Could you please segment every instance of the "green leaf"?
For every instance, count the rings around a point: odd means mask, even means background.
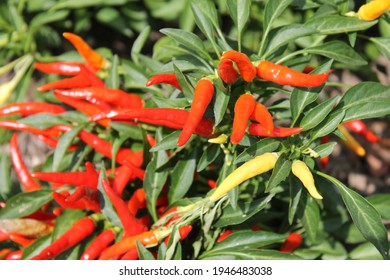
[[[0,209],[0,219],[11,219],[20,218],[28,215],[33,213],[39,209],[39,208],[52,200],[52,190],[38,190],[31,192],[21,192],[13,196],[7,200],[6,207]]]
[[[63,124],[65,123],[59,115],[57,115],[46,113],[39,113],[37,114],[31,115],[27,117],[18,120],[18,122],[37,128],[41,129],[45,129],[54,126],[54,125]]]
[[[113,29],[123,35],[127,37],[133,37],[134,33],[130,28],[128,25],[127,21],[123,15],[116,9],[110,7],[106,7],[97,11],[95,15],[96,19],[101,23]]]
[[[374,245],[382,255],[383,259],[389,259],[389,245],[387,237],[387,232],[376,209],[364,198],[360,195],[347,187],[340,181],[333,177],[321,172],[317,172],[317,174],[332,182],[338,189],[355,225],[356,225],[366,239]]]
[[[186,48],[190,50],[204,58],[210,60],[211,58],[203,44],[202,40],[196,35],[194,33],[186,31],[180,29],[166,28],[165,28],[160,30],[160,32],[166,35]]]
[[[180,199],[183,198],[191,186],[192,184],[196,166],[196,151],[189,155],[184,159],[178,161],[176,165],[173,169],[171,175],[171,184],[168,193],[168,197],[169,205]]]
[[[370,40],[371,41],[375,44],[382,53],[382,54],[386,56],[389,61],[390,59],[390,38],[375,38],[371,37]]]
[[[226,3],[229,10],[229,14],[231,18],[232,18],[237,30],[237,34],[239,46],[239,52],[241,48],[241,43],[242,33],[246,24],[247,24],[250,14],[251,1],[249,0],[243,0],[238,3],[238,1],[234,0],[227,0]]]
[[[133,44],[132,48],[131,49],[131,57],[133,61],[137,64],[139,64],[139,57],[136,55],[140,54],[142,49],[146,43],[148,39],[151,32],[151,28],[150,26],[146,26],[137,37]]]
[[[296,255],[292,254],[284,253],[274,250],[260,249],[262,250],[246,249],[245,250],[235,251],[224,251],[218,252],[212,255],[208,255],[204,257],[201,256],[202,259],[207,260],[301,260],[302,258]]]
[[[208,145],[204,151],[200,159],[199,160],[197,167],[197,172],[199,172],[203,170],[209,166],[212,162],[214,162],[221,153],[221,149],[219,145]]]
[[[289,176],[291,169],[292,163],[289,159],[288,161],[288,157],[286,154],[282,154],[277,160],[274,169],[273,167],[272,173],[267,185],[266,186],[266,192],[269,192],[276,187]]]
[[[137,240],[136,243],[136,245],[140,261],[141,260],[155,260],[155,259],[152,253],[145,248],[139,240]]]
[[[270,138],[264,138],[245,150],[239,155],[237,157],[234,161],[235,164],[242,162],[245,162],[259,155],[263,154],[267,152],[273,152],[279,148],[280,144],[278,140]]]
[[[59,21],[64,19],[68,16],[69,12],[70,11],[63,10],[62,11],[50,12],[40,13],[35,16],[30,22],[29,24],[29,28],[32,28],[34,31],[38,30],[41,26],[49,24],[49,23]]]
[[[346,92],[344,94],[335,110],[341,111],[345,111],[345,115],[343,119],[343,123],[344,122],[351,120],[365,119],[370,118],[382,117],[386,115],[390,114],[390,86],[386,86],[379,83],[371,82],[362,82],[352,87]]]
[[[319,156],[321,158],[325,157],[329,155],[333,152],[334,146],[337,145],[337,142],[327,142],[329,143],[322,144],[318,146],[313,149]]]
[[[106,179],[106,172],[103,164],[102,166],[102,170],[100,170],[100,172],[98,180],[98,195],[101,211],[104,216],[110,221],[110,223],[120,228],[124,228],[117,213],[111,202],[104,189],[102,183],[103,179]]]
[[[274,21],[278,18],[292,2],[292,0],[268,0],[265,7],[264,14],[263,30],[266,31],[264,30],[270,29],[270,27]]]
[[[114,55],[112,60],[112,64],[109,70],[109,74],[106,80],[107,87],[110,88],[119,88],[120,81],[119,78],[118,69],[119,59],[118,55]]]
[[[302,223],[308,237],[311,243],[316,243],[317,241],[317,237],[319,230],[320,220],[320,216],[319,207],[316,201],[311,196],[304,192],[305,193],[301,193],[304,194],[302,198],[303,203],[305,203],[303,215],[302,219]]]
[[[189,107],[190,104],[186,98],[181,98],[169,99],[165,97],[152,96],[151,99],[156,103],[157,107],[162,108],[184,108]]]
[[[126,4],[127,0],[82,0],[84,1],[76,0],[66,0],[60,2],[51,8],[52,10],[63,9],[78,9],[87,7],[91,7],[96,6],[94,7],[105,6],[115,6],[122,5]]]
[[[367,197],[368,202],[370,202],[380,214],[382,218],[386,220],[390,220],[390,194],[386,193],[388,194],[378,194]]]
[[[224,227],[232,225],[236,225],[244,223],[247,220],[266,207],[270,202],[274,194],[271,194],[266,197],[249,202],[242,202],[237,204],[234,208],[230,205],[223,209],[223,213],[214,224],[215,227]]]
[[[173,66],[175,74],[180,85],[182,89],[182,91],[186,99],[190,102],[192,101],[193,97],[193,89],[183,73],[176,65],[175,63]]]
[[[224,116],[226,112],[227,107],[229,103],[230,97],[230,95],[226,92],[222,90],[218,87],[215,87],[215,100],[213,109],[215,120],[215,122],[214,126],[217,126],[222,121]]]
[[[350,259],[355,260],[381,260],[382,258],[381,254],[378,251],[374,245],[368,242],[361,244],[355,248],[349,253]]]
[[[311,139],[313,140],[331,133],[335,130],[342,121],[344,117],[345,112],[343,111],[337,110],[339,111],[334,111],[327,116],[324,121],[323,121],[311,131]]]
[[[40,238],[35,241],[29,246],[24,249],[22,257],[22,260],[28,260],[37,255],[45,248],[51,244],[52,240],[52,234],[48,234]]]
[[[79,133],[85,126],[86,125],[80,125],[73,128],[69,131],[64,133],[59,139],[57,146],[54,152],[53,163],[52,169],[54,173],[56,171],[61,167],[61,163],[66,153],[68,148],[69,148],[73,141]]]
[[[333,41],[325,42],[318,46],[310,47],[305,49],[306,53],[318,54],[335,60],[348,65],[358,66],[367,65],[367,62],[351,47],[347,44],[341,41],[335,40]]]
[[[117,131],[121,134],[126,135],[130,138],[136,140],[141,140],[143,139],[142,132],[140,128],[141,127],[126,124],[119,122],[112,121],[111,120],[110,125],[113,129]]]
[[[171,133],[159,141],[155,146],[150,149],[151,152],[163,151],[171,149],[177,148],[177,141],[181,132],[182,131],[178,130]]]
[[[268,42],[264,51],[264,58],[266,58],[272,54],[281,47],[297,39],[314,34],[316,31],[313,29],[304,27],[302,24],[292,24],[283,26],[272,31],[267,38]]]
[[[302,119],[299,126],[303,128],[303,131],[308,130],[316,126],[325,119],[325,118],[331,111],[338,100],[339,96],[335,96],[331,98],[330,98],[324,102],[319,104],[310,110],[305,115]]]
[[[290,180],[290,189],[289,204],[288,221],[290,225],[292,225],[297,212],[298,211],[299,203],[300,202],[303,189],[298,182],[298,179],[294,176],[289,176]]]
[[[146,194],[147,207],[154,220],[157,220],[156,202],[168,177],[168,172],[165,170],[161,170],[157,171],[157,167],[166,161],[168,157],[165,151],[161,150],[154,153],[152,160],[149,163],[146,168],[145,177],[143,184],[143,188]],[[159,141],[162,139],[161,130],[157,130],[156,136],[156,140]]]
[[[318,17],[313,17],[305,23],[305,27],[312,28],[316,30],[321,34],[330,35],[366,30],[377,23],[377,21],[362,21],[357,18],[353,17],[349,17],[337,15],[326,15]]]
[[[11,166],[11,161],[9,155],[6,153],[2,153],[0,156],[0,176],[1,180],[0,189],[0,197],[7,198],[11,193],[12,189],[11,172],[10,174]]]

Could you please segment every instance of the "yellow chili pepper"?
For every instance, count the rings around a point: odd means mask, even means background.
[[[362,20],[368,21],[376,19],[386,12],[390,7],[390,1],[388,0],[374,0],[362,6],[359,9],[357,13],[359,18]]]
[[[295,160],[292,165],[292,172],[302,183],[312,197],[316,199],[321,199],[323,198],[318,192],[316,188],[313,176],[310,170],[306,164],[302,161],[298,160]]]
[[[8,82],[1,85],[0,86],[0,106],[1,106],[6,102],[13,91],[15,87],[15,83],[11,81]]]
[[[339,129],[346,139],[344,140],[345,139],[342,140],[348,148],[349,148],[355,152],[358,156],[363,157],[365,156],[366,152],[365,150],[360,144],[348,131],[344,126],[345,125],[339,125]]]
[[[209,197],[210,201],[216,201],[228,192],[243,182],[253,177],[261,174],[273,169],[277,160],[278,156],[276,153],[265,153],[265,154],[258,156],[242,165],[226,177]]]
[[[227,142],[228,136],[226,134],[222,134],[218,136],[219,137],[213,138],[208,140],[209,143],[218,144],[223,144]]]

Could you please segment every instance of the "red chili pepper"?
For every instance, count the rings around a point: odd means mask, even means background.
[[[280,249],[280,252],[284,252],[289,253],[293,251],[301,245],[302,241],[302,236],[299,234],[295,232],[291,232],[285,241],[282,245]]]
[[[216,188],[217,184],[215,180],[210,179],[206,181],[208,182],[207,183],[210,187],[210,188],[214,189],[212,188]]]
[[[193,133],[195,133],[196,129],[200,123],[206,110],[212,99],[214,94],[214,86],[211,80],[207,78],[201,78],[198,82],[195,88],[194,95],[189,114],[187,118],[182,131],[179,137],[177,144],[179,146],[183,146],[189,139]]]
[[[176,129],[183,129],[186,121],[189,118],[190,114],[188,111],[180,109],[168,108],[140,108],[142,109],[124,110],[115,110],[108,112],[104,112],[91,117],[90,120],[93,121],[97,121],[106,119],[126,121],[127,120],[137,120],[138,122],[151,124],[154,125],[161,125],[169,128]],[[212,136],[213,130],[213,124],[211,120],[202,118],[199,123],[196,127],[194,133],[204,136],[208,137]]]
[[[1,108],[0,109],[0,116],[16,115],[17,114],[22,116],[26,116],[34,114],[46,112],[46,113],[59,114],[66,112],[66,110],[62,107],[58,105],[44,102],[21,102],[19,103],[13,103],[8,105]]]
[[[94,200],[90,199],[87,197],[83,197],[79,199],[76,201],[67,201],[67,196],[64,195],[56,192],[52,192],[53,199],[63,208],[66,209],[73,209],[90,210],[94,212],[99,213],[101,212],[99,200],[97,194]]]
[[[167,217],[170,215],[171,215],[176,212],[179,212],[180,210],[180,206],[176,206],[172,207],[167,211],[160,216],[160,219]],[[181,215],[177,214],[175,214],[166,222],[165,226],[169,226],[174,222],[181,218]]]
[[[228,59],[222,59],[218,67],[218,72],[221,79],[227,84],[232,84],[237,81],[238,77],[239,79],[239,74],[234,67],[232,60]]]
[[[6,249],[0,249],[0,260],[4,260],[9,253],[13,252],[12,249],[8,248],[4,248]]]
[[[221,60],[229,59],[236,63],[238,69],[243,80],[247,82],[251,82],[256,76],[256,68],[252,63],[247,55],[234,50],[229,50],[225,52],[221,55]]]
[[[56,217],[57,216],[52,213],[46,212],[39,210],[37,210],[37,211],[31,214],[24,217],[25,218],[33,219],[43,221],[47,221],[54,220]]]
[[[107,171],[107,176],[111,176],[109,174],[113,173],[113,179],[111,184],[115,192],[120,195],[122,194],[125,188],[129,182],[133,181],[137,178],[131,168],[125,165],[123,165],[119,167],[116,167],[114,171],[108,170]]]
[[[146,206],[146,195],[144,189],[140,188],[136,190],[135,190],[128,202],[128,208],[130,212],[132,215],[136,215],[139,209],[145,208]]]
[[[273,117],[266,107],[262,104],[258,102],[257,102],[254,110],[251,116],[250,115],[250,119],[255,121],[259,123],[264,125],[266,129],[267,133],[272,133],[272,132],[274,129]]]
[[[32,258],[32,260],[44,260],[53,259],[61,253],[77,244],[82,241],[91,234],[92,234],[95,229],[95,221],[89,217],[84,217],[74,223],[72,227],[68,230],[61,236],[52,242],[49,246],[44,249],[37,255]]]
[[[234,111],[234,115],[232,133],[230,138],[231,144],[236,144],[240,142],[244,136],[247,128],[249,119],[252,114],[254,110],[256,105],[256,101],[251,94],[242,94],[237,100],[235,104]]]
[[[167,73],[169,74],[158,74],[153,76],[147,81],[146,86],[148,87],[157,84],[169,84],[173,86],[179,90],[182,91],[182,89],[177,79],[176,75],[172,73]]]
[[[307,74],[296,71],[282,65],[275,64],[271,62],[267,61],[261,61],[258,66],[257,71],[257,76],[262,79],[273,82],[280,85],[286,85],[300,87],[316,87],[321,85],[327,81],[329,73],[315,74]]]
[[[302,131],[301,127],[286,128],[280,127],[274,127],[273,131],[269,134],[267,131],[266,127],[262,124],[253,123],[249,126],[248,133],[254,136],[267,137],[273,137],[280,138],[287,137],[293,135],[298,134]]]
[[[137,235],[141,233],[146,231],[147,229],[135,216],[131,214],[126,204],[119,195],[114,192],[107,180],[103,179],[102,184],[104,190],[107,195],[115,208],[123,226],[124,230],[124,236],[128,237]]]
[[[142,151],[136,152],[126,148],[120,148],[117,153],[115,161],[121,164],[126,165],[131,168],[135,175],[141,179],[143,179],[144,175],[144,170],[137,168],[142,165],[143,158]],[[112,146],[111,142],[106,141],[100,138],[96,135],[88,131],[82,130],[77,136],[84,142],[89,145],[93,148],[98,152],[104,155],[109,158],[112,158]]]
[[[5,260],[21,260],[22,258],[23,252],[25,251],[21,250],[17,250],[12,252],[11,252],[6,255]]]
[[[131,250],[124,254],[119,258],[122,260],[138,260],[139,258],[138,249],[136,248],[132,248]]]
[[[179,233],[180,239],[181,241],[185,239],[188,236],[192,229],[192,225],[185,225],[181,227],[180,226]],[[167,246],[170,240],[171,236],[171,235],[169,235],[164,241],[164,242]]]
[[[52,148],[56,148],[58,145],[58,140],[55,139],[51,137],[44,135],[38,134],[36,134],[34,135],[48,146]],[[68,151],[75,151],[78,147],[78,145],[74,144],[68,148]]]
[[[5,232],[0,230],[0,242],[1,242],[5,241],[9,239],[9,233]]]
[[[32,244],[35,240],[36,239],[30,239],[26,238],[19,234],[14,233],[10,233],[9,235],[9,239],[14,242],[24,247],[27,247]]]
[[[226,230],[218,237],[217,242],[218,243],[222,242],[225,239],[233,233],[233,230],[229,230],[231,229],[227,230]]]
[[[351,120],[353,121],[348,121],[343,124],[349,129],[349,130],[362,136],[368,141],[373,143],[377,143],[381,141],[380,140],[367,126],[363,121],[359,120]]]
[[[79,36],[75,34],[68,32],[64,32],[63,35],[77,50],[80,54],[95,71],[102,69],[106,66],[107,62],[104,57],[99,54],[95,51]]]
[[[153,246],[158,244],[158,239],[153,230],[150,230],[135,236],[124,238],[111,246],[105,249],[100,255],[99,260],[106,260],[115,258],[124,254],[135,248],[136,248],[136,242],[139,241],[144,246],[149,246],[147,245]]]
[[[114,230],[110,228],[108,228],[101,232],[91,243],[83,253],[80,258],[80,260],[94,260],[98,258],[101,252],[109,246],[115,240],[116,236],[116,234]]]
[[[4,129],[14,130],[19,131],[23,131],[35,134],[39,134],[49,136],[57,136],[57,133],[53,131],[44,130],[29,126],[25,124],[17,122],[16,120],[2,120],[4,121],[0,121],[0,127]]]
[[[86,162],[86,171],[64,172],[37,172],[31,173],[32,177],[42,181],[46,181],[63,185],[69,185],[81,187],[87,187],[97,189],[98,181],[99,174],[98,173],[91,162]]]
[[[77,62],[59,62],[43,63],[37,62],[34,64],[34,68],[44,73],[49,74],[54,74],[68,76],[74,76],[80,73],[82,68],[84,64]]]
[[[86,199],[92,201],[99,201],[98,195],[98,191],[95,189],[88,187],[77,187],[72,194],[71,194],[67,197],[65,199],[66,202],[74,202],[82,199]]]
[[[106,102],[111,103],[120,107],[130,109],[139,108],[143,108],[143,101],[138,95],[134,94],[127,93],[119,89],[115,89],[96,87],[88,87],[86,88],[78,88],[67,90],[56,90],[56,94],[57,93],[64,96],[71,97],[77,99],[85,99],[89,101],[95,99],[102,100]]]
[[[15,170],[21,184],[25,191],[27,192],[39,190],[42,188],[33,178],[23,160],[19,150],[18,145],[17,135],[18,134],[14,133],[11,139],[10,144],[10,149],[11,159],[14,169]]]
[[[156,140],[151,134],[147,134],[146,137],[147,140],[150,146],[153,147],[156,145]]]

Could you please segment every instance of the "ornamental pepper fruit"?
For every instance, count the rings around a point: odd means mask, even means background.
[[[291,232],[286,239],[282,245],[280,249],[280,252],[290,253],[300,246],[302,242],[302,237],[299,233],[293,232]]]
[[[69,229],[61,236],[48,246],[42,250],[39,254],[33,257],[32,260],[46,260],[54,258],[61,253],[77,244],[93,233],[95,226],[95,222],[92,218],[88,217],[84,217],[79,220],[73,224],[73,226]]]
[[[236,144],[240,142],[244,136],[248,125],[248,122],[254,110],[256,105],[256,101],[252,95],[247,93],[240,95],[235,104],[234,111],[234,115],[232,131],[231,135],[230,140],[232,144]]]
[[[194,95],[189,114],[182,131],[179,137],[177,144],[179,146],[183,146],[189,139],[196,129],[199,124],[200,123],[207,108],[212,99],[214,92],[214,86],[211,80],[207,78],[201,78],[198,82],[195,88]]]
[[[375,20],[376,19],[382,15],[389,9],[390,9],[390,1],[388,0],[374,0],[365,4],[360,7],[357,13],[359,19],[367,21]]]
[[[308,191],[311,196],[316,199],[323,199],[323,198],[318,192],[316,188],[313,176],[310,170],[306,164],[302,161],[298,160],[294,160],[292,166],[292,173],[301,181],[303,185]]]
[[[269,133],[266,126],[262,124],[253,123],[248,127],[248,132],[250,135],[262,137],[271,137],[280,138],[287,137],[292,135],[299,134],[303,129],[304,128],[298,127],[287,128],[279,127],[274,127],[272,131]]]
[[[265,153],[250,160],[239,167],[227,176],[215,189],[208,197],[211,201],[216,201],[228,192],[243,182],[251,178],[266,172],[273,169],[277,160],[278,156],[276,153]]]
[[[80,258],[80,260],[94,260],[98,258],[101,252],[109,246],[114,241],[116,237],[116,233],[113,229],[109,228],[107,228],[98,235],[91,243],[86,249],[83,253]]]
[[[79,53],[86,61],[95,71],[105,68],[106,65],[107,67],[107,62],[104,57],[103,57],[95,51],[79,36],[75,34],[68,32],[64,32],[63,35],[77,50]]]
[[[43,63],[37,62],[34,64],[34,68],[44,73],[49,74],[54,74],[66,76],[74,76],[80,73],[82,68],[84,64],[77,62],[59,62]]]
[[[380,142],[380,140],[367,126],[362,120],[351,120],[353,121],[348,121],[342,124],[346,127],[353,132],[358,134],[362,136],[368,141],[372,143],[376,143]]]
[[[348,131],[345,127],[345,126],[341,124],[338,127],[340,131],[345,137],[345,139],[342,139],[343,143],[349,148],[356,154],[361,157],[363,157],[366,155],[366,151],[365,150],[360,144]]]
[[[157,84],[169,84],[181,91],[182,89],[179,83],[175,74],[173,73],[168,73],[164,74],[159,74],[155,75],[150,78],[149,79],[146,84],[147,87]]]
[[[23,116],[28,116],[33,114],[42,113],[60,114],[66,112],[66,111],[62,106],[54,104],[52,104],[44,102],[21,102],[17,103],[13,103],[8,105],[1,108],[0,109],[0,116],[19,115]]]
[[[262,60],[258,65],[257,70],[257,76],[262,79],[273,82],[280,85],[286,85],[298,87],[316,87],[321,85],[326,82],[329,74],[328,73],[316,74],[307,74],[293,70],[285,66],[272,63],[272,62]]]
[[[232,61],[236,64],[241,76],[243,80],[247,82],[251,82],[256,76],[256,68],[252,63],[247,55],[234,50],[229,50],[225,52],[221,55],[220,61],[227,59],[231,60]]]
[[[267,133],[270,134],[273,132],[274,128],[273,118],[266,106],[258,102],[256,102],[255,108],[252,113],[250,117],[250,119],[258,123],[262,124],[265,128]]]
[[[237,81],[238,77],[239,79],[239,75],[238,73],[234,67],[232,60],[228,59],[222,59],[220,62],[219,66],[218,64],[218,69],[219,77],[227,84],[232,84]]]

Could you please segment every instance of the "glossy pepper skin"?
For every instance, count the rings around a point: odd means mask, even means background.
[[[154,231],[150,230],[135,236],[124,238],[111,246],[105,249],[100,255],[99,260],[105,260],[112,259],[118,256],[120,256],[128,252],[136,247],[136,241],[140,241],[143,246],[153,246],[157,245],[159,240]]]
[[[294,160],[292,166],[292,172],[302,183],[312,197],[316,199],[321,199],[323,198],[318,192],[316,188],[313,176],[310,170],[306,164],[302,161],[298,160]]]
[[[237,81],[238,77],[239,79],[239,74],[234,67],[232,60],[228,59],[222,59],[219,64],[218,66],[218,70],[219,76],[226,84],[232,84]]]
[[[301,245],[302,241],[302,237],[299,233],[293,232],[291,232],[282,245],[280,249],[280,252],[290,253],[296,249]]]
[[[262,103],[256,102],[255,108],[252,113],[250,117],[250,119],[254,121],[263,125],[264,126],[267,133],[270,134],[273,132],[274,128],[273,118],[271,114],[267,108]]]
[[[367,21],[375,20],[385,13],[389,8],[390,10],[390,1],[388,0],[373,0],[361,6],[357,12],[359,19]]]
[[[68,76],[74,76],[80,73],[83,66],[83,64],[78,62],[59,62],[43,63],[37,62],[34,64],[34,68],[46,74],[54,74]]]
[[[251,82],[256,76],[256,68],[252,63],[247,55],[234,50],[229,50],[225,52],[221,55],[220,61],[227,59],[228,59],[236,63],[237,67],[242,78],[245,82]]]
[[[49,246],[44,249],[37,255],[32,258],[32,260],[46,260],[55,258],[58,255],[68,249],[77,244],[83,240],[91,234],[92,234],[95,228],[95,221],[89,217],[84,217],[74,223],[72,227],[68,230],[61,236],[52,242]]]
[[[63,35],[77,50],[80,54],[95,71],[102,69],[106,66],[107,63],[105,59],[99,54],[90,47],[84,40],[84,39],[77,35],[69,32],[64,32]]]
[[[216,201],[228,192],[243,182],[251,178],[271,170],[273,169],[276,163],[278,156],[274,153],[266,153],[250,160],[239,167],[231,173],[216,187],[214,192],[208,197],[211,201]]]
[[[201,121],[206,110],[211,101],[214,94],[214,86],[211,80],[207,78],[201,78],[198,82],[195,88],[194,95],[190,110],[188,117],[180,134],[177,144],[178,146],[182,146],[188,141],[191,136],[195,131],[197,127]]]
[[[293,70],[285,66],[272,63],[268,61],[262,61],[258,64],[257,71],[257,76],[262,79],[273,82],[280,85],[285,85],[299,87],[316,87],[321,85],[325,83],[328,78],[329,73],[315,74],[307,74]]]
[[[287,128],[279,127],[274,127],[272,131],[270,132],[267,131],[267,127],[263,124],[251,123],[248,129],[249,134],[255,136],[263,137],[267,137],[282,138],[297,134],[299,134],[303,129],[300,127]]]
[[[380,140],[377,135],[374,134],[367,126],[362,120],[351,120],[353,121],[349,121],[342,124],[349,129],[349,130],[362,136],[368,141],[372,143],[376,143],[380,142]]]
[[[62,106],[54,104],[52,104],[44,102],[16,102],[18,103],[14,103],[1,107],[0,110],[0,116],[4,116],[15,115],[17,114],[23,116],[28,116],[34,114],[41,113],[45,113],[60,114],[66,112],[66,111]]]
[[[80,258],[80,260],[94,260],[98,258],[101,252],[111,244],[115,240],[116,236],[116,234],[114,230],[110,228],[108,228],[101,232],[91,243],[83,253]]]
[[[252,95],[247,93],[240,95],[235,104],[234,111],[234,115],[232,131],[231,135],[230,140],[232,144],[236,144],[240,142],[244,136],[248,125],[248,122],[254,110],[256,105],[256,101]]]
[[[21,184],[25,191],[28,192],[34,191],[42,189],[41,185],[34,180],[29,171],[23,160],[20,152],[18,146],[17,134],[14,133],[11,139],[10,144],[10,151],[11,159],[14,169],[15,170]]]
[[[158,74],[151,77],[149,79],[146,84],[147,87],[158,84],[167,84],[171,85],[181,91],[182,89],[179,83],[175,74],[173,73],[165,73],[161,74]]]

